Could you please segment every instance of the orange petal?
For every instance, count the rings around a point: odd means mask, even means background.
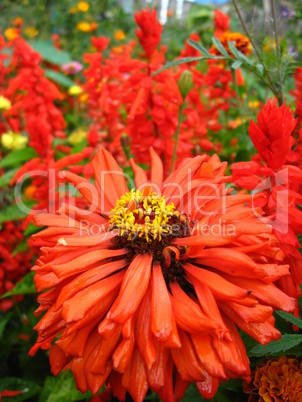
[[[49,353],[49,359],[51,367],[51,371],[54,376],[58,375],[64,368],[69,362],[73,356],[67,355],[56,345],[54,345],[51,349]]]
[[[220,303],[220,307],[223,312],[241,329],[261,344],[267,344],[273,340],[277,340],[281,338],[281,334],[274,326],[267,322],[257,322],[253,323],[253,322],[249,323],[245,322],[241,317],[226,304]]]
[[[172,307],[170,299],[168,290],[163,276],[161,266],[157,263],[153,268],[151,280],[152,297],[151,318],[151,328],[153,333],[159,342],[163,342],[167,341],[173,329],[172,320]]]
[[[122,383],[123,387],[127,389],[133,399],[137,402],[142,402],[144,399],[148,390],[148,385],[145,367],[144,361],[137,348],[134,351],[132,361],[130,365],[127,368],[122,378]]]
[[[205,370],[203,369],[201,365],[198,361],[193,346],[189,337],[185,331],[179,330],[180,339],[183,346],[179,349],[171,349],[171,353],[172,357],[177,369],[181,376],[183,380],[188,381],[201,381],[205,378],[204,374]]]
[[[158,187],[159,195],[162,187],[163,179],[163,164],[160,157],[158,155],[151,146],[148,152],[150,152],[151,162],[151,183],[155,184]]]
[[[57,265],[53,265],[52,269],[56,275],[60,278],[65,277],[88,270],[90,265],[111,257],[122,255],[126,253],[126,249],[112,250],[103,249],[90,252],[85,253],[78,257],[64,264]]]
[[[223,378],[225,379],[226,377],[223,366],[212,344],[212,339],[209,335],[191,334],[191,339],[198,357],[204,367],[211,376]]]
[[[156,359],[154,363],[151,368],[147,371],[147,375],[149,386],[153,389],[158,389],[163,386],[165,385],[165,372],[169,357],[170,354],[168,349],[164,347],[162,343],[156,342]]]
[[[138,307],[148,287],[151,273],[152,255],[150,254],[146,254],[144,255],[137,255],[130,264],[124,276],[119,295],[108,313],[107,318],[115,322],[122,324],[134,314]]]
[[[110,359],[113,352],[120,338],[121,332],[121,328],[119,327],[108,340],[104,339],[101,340],[101,344],[97,354],[91,366],[91,369],[92,373],[97,374],[103,374],[106,372],[106,368],[108,360]]]
[[[78,276],[73,280],[63,287],[57,299],[55,306],[55,310],[59,309],[64,302],[69,299],[73,296],[80,291],[93,284],[105,278],[110,275],[114,272],[122,268],[127,264],[127,260],[119,260],[117,261],[113,261],[98,267],[91,269],[84,273]]]
[[[64,319],[68,322],[77,321],[83,319],[86,313],[94,306],[99,303],[102,303],[105,298],[114,290],[119,286],[122,281],[124,276],[124,272],[120,272],[87,287],[76,294],[76,295],[64,302],[62,310],[62,315]]]
[[[75,187],[92,206],[92,211],[96,213],[101,211],[100,210],[100,195],[95,186],[88,180],[75,174],[68,171],[61,171],[60,173],[60,177],[65,179],[69,182],[74,184]]]
[[[258,299],[263,303],[270,306],[274,307],[278,309],[290,312],[295,308],[295,299],[289,297],[273,284],[266,284],[260,281],[261,280],[256,280],[241,278],[232,277],[232,282],[239,285],[243,288],[248,289],[252,292],[252,295]]]
[[[213,332],[217,327],[216,322],[203,314],[198,304],[193,301],[180,287],[177,283],[171,283],[170,286],[173,296],[170,296],[171,301],[175,318],[177,323],[179,327],[187,331],[192,332],[201,332],[205,333]]]
[[[146,367],[150,370],[156,358],[156,349],[154,337],[151,330],[151,291],[149,286],[139,307],[137,315],[136,328],[136,342],[140,352],[143,357],[145,361]]]
[[[130,159],[129,162],[130,165],[133,170],[135,177],[135,184],[136,188],[141,190],[144,185],[148,183],[148,180],[146,172],[139,166],[137,165],[136,164],[133,159]]]
[[[209,318],[213,319],[217,323],[218,329],[217,328],[218,333],[222,333],[222,337],[228,332],[226,327],[222,319],[215,299],[210,289],[195,278],[191,278],[191,282],[193,286],[202,309]]]
[[[135,345],[135,338],[133,333],[130,338],[126,339],[123,339],[119,345],[116,349],[112,356],[114,370],[115,370],[121,373],[125,372],[126,369],[130,362]]]
[[[230,300],[242,299],[249,295],[250,291],[241,288],[228,281],[219,275],[215,273],[188,263],[183,266],[186,272],[194,277],[206,286],[210,288],[213,293],[215,297],[218,296],[223,299]]]
[[[75,332],[81,330],[79,329],[84,328],[91,323],[96,321],[96,323],[101,321],[104,315],[105,314],[115,298],[117,293],[117,290],[113,290],[103,301],[102,303],[98,303],[91,308],[85,315],[84,318],[83,318],[75,323],[69,324],[68,328],[66,331],[66,335],[69,335]]]
[[[204,398],[209,399],[214,398],[219,386],[219,381],[218,379],[213,377],[206,373],[206,377],[204,381],[195,383],[197,388],[199,392]]]

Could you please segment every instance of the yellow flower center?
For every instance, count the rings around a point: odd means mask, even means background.
[[[111,211],[109,219],[110,223],[114,229],[118,229],[118,236],[127,236],[127,240],[132,240],[136,237],[145,238],[147,242],[151,242],[155,240],[161,241],[163,236],[172,234],[174,219],[178,219],[180,215],[178,211],[175,211],[175,207],[173,203],[166,205],[165,196],[159,196],[158,194],[151,192],[149,187],[146,187],[143,192],[136,190],[132,190],[117,200],[116,205]]]

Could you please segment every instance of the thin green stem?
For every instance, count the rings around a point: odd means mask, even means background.
[[[2,114],[0,112],[0,119],[5,127],[7,131],[12,131],[8,123]]]
[[[175,135],[175,141],[173,153],[170,169],[170,175],[173,171],[173,170],[176,158],[177,150],[178,143],[180,130],[182,119],[182,114],[184,107],[184,103],[180,106],[178,116],[178,122],[177,129]]]
[[[247,27],[245,23],[241,13],[239,9],[238,4],[236,0],[232,0],[234,6],[238,16],[245,31],[245,32],[249,39],[260,61],[265,69],[267,70],[265,66],[264,61]],[[267,73],[267,76],[270,83],[272,89],[279,102],[279,97],[280,99],[279,93],[269,73]]]
[[[278,29],[277,20],[276,5],[275,0],[271,0],[272,11],[273,15],[274,25],[275,39],[277,58],[278,69],[279,83],[279,96],[278,101],[279,101],[279,105],[280,107],[284,100],[283,95],[283,87],[281,69],[281,61],[280,50]],[[280,98],[280,102],[279,99],[279,97]],[[280,103],[281,100],[281,104]]]

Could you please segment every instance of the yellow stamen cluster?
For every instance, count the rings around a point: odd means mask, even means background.
[[[179,218],[180,214],[176,211],[173,203],[166,205],[165,197],[151,192],[147,195],[138,190],[132,190],[125,194],[116,202],[116,206],[111,210],[111,214],[109,220],[112,227],[119,230],[119,235],[122,236],[126,235],[128,240],[132,240],[137,236],[140,238],[145,237],[146,241],[149,242],[156,240],[161,241],[163,235],[167,235],[172,234],[172,225],[171,218]]]

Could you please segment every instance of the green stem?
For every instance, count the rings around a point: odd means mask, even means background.
[[[175,135],[175,141],[173,153],[170,170],[170,175],[173,171],[173,170],[176,158],[178,142],[179,138],[180,129],[182,118],[182,114],[184,107],[184,103],[180,106],[178,116],[178,122],[177,129]]]
[[[0,112],[0,119],[5,127],[7,131],[12,131],[8,123],[2,114]]]
[[[281,62],[279,42],[278,33],[277,15],[276,10],[276,5],[275,0],[271,0],[272,11],[273,15],[274,25],[275,39],[277,58],[278,67],[279,85],[279,95],[278,99],[279,105],[280,107],[282,105],[284,100],[283,95],[283,87],[281,71]]]
[[[264,61],[247,27],[240,11],[236,0],[232,0],[234,6],[238,16],[245,31],[245,32],[249,39],[260,61],[265,69],[266,70],[267,70],[265,66]],[[270,83],[272,89],[279,102],[279,97],[280,99],[279,93],[269,73],[267,71],[267,76]]]

